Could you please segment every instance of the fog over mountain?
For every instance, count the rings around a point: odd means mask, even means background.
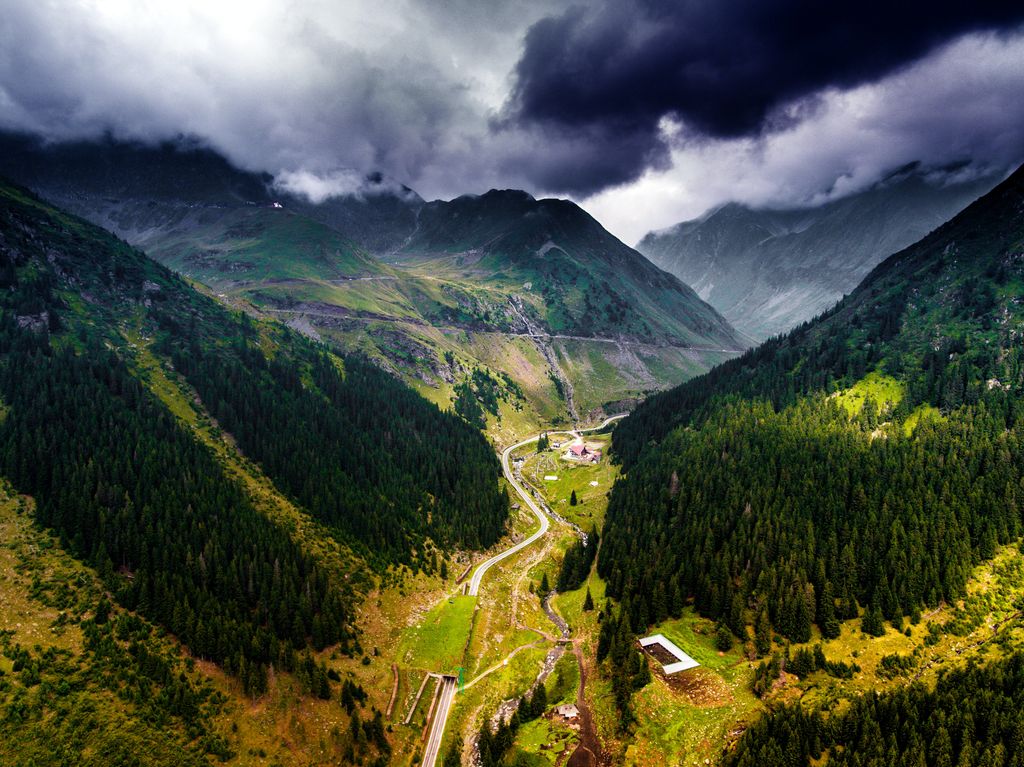
[[[302,4],[166,2],[145,5],[66,3],[58,5],[12,0],[0,20],[0,126],[58,140],[104,136],[153,141],[185,135],[206,143],[245,169],[273,174],[317,198],[352,193],[352,180],[377,171],[433,200],[500,188],[522,188],[535,195],[570,195],[626,242],[729,201],[783,208],[840,197],[867,188],[897,167],[916,160],[932,166],[965,160],[982,170],[1010,167],[1024,158],[1024,42],[1020,4],[989,1],[969,4],[842,4],[808,9],[795,0],[742,4],[670,4],[648,0],[580,5],[517,0],[491,4],[386,0],[367,6],[320,2]],[[743,49],[741,66],[731,57]]]
[[[845,294],[851,291],[885,256],[910,245],[957,213],[1001,180],[1002,174],[963,177],[961,168],[927,171],[915,165],[900,170],[870,189],[813,208],[757,209],[735,203],[724,205],[703,216],[645,236],[637,248],[652,261],[690,285],[741,331],[759,340],[784,332],[828,309]]]

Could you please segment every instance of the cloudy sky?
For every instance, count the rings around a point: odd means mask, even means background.
[[[1008,167],[1024,160],[1024,2],[848,0],[601,0],[579,4],[560,0],[376,0],[372,2],[227,0],[2,0],[0,18],[0,128],[34,132],[54,141],[100,135],[153,141],[183,135],[198,137],[244,168],[282,174],[293,186],[320,195],[351,190],[351,176],[376,169],[434,199],[506,186],[575,199],[626,242],[730,200],[761,206],[806,205],[859,190],[911,160],[934,166],[967,161],[973,171]]]

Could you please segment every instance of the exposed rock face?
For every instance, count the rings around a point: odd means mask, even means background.
[[[967,182],[951,183],[949,174],[939,177],[910,167],[864,192],[812,209],[756,210],[737,204],[728,204],[702,217],[644,237],[636,248],[659,266],[679,277],[727,318],[740,331],[759,340],[784,332],[828,309],[853,288],[883,259],[915,242],[993,187],[1002,176],[991,176]]]
[[[19,328],[26,329],[36,333],[47,333],[49,328],[50,318],[48,311],[44,311],[37,314],[27,315],[16,315],[15,320]]]

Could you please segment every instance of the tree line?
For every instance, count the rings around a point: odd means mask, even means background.
[[[498,485],[499,466],[494,451],[480,433],[452,413],[444,413],[401,382],[358,356],[346,356],[342,372],[327,352],[301,345],[294,358],[281,354],[272,359],[242,332],[214,348],[168,335],[161,347],[196,390],[217,422],[234,436],[242,450],[261,465],[270,478],[340,537],[371,558],[386,564],[411,561],[411,554],[428,536],[442,547],[484,548],[493,544],[503,534],[508,508],[507,494]]]
[[[807,642],[816,623],[825,637],[838,636],[840,621],[865,613],[865,630],[878,634],[882,618],[895,622],[918,615],[922,607],[960,597],[975,564],[1021,534],[1019,497],[1024,479],[1024,446],[1020,439],[1024,408],[1017,398],[993,391],[977,406],[958,409],[945,420],[921,422],[909,437],[896,425],[875,439],[871,422],[850,418],[834,399],[813,396],[779,412],[766,402],[737,402],[720,408],[700,429],[679,430],[668,437],[659,450],[649,452],[612,491],[598,569],[612,598],[628,599],[634,625],[641,627],[678,615],[688,602],[746,640],[748,624],[769,627],[793,642]]]
[[[1011,657],[946,673],[931,690],[921,682],[887,693],[870,692],[854,700],[847,712],[829,715],[821,710],[808,710],[799,704],[787,705],[756,720],[723,759],[723,767],[798,767],[816,765],[835,767],[888,767],[892,765],[911,765],[915,767],[1016,767],[1024,763],[1024,657],[1017,653]]]
[[[577,539],[567,550],[564,556],[556,583],[556,588],[560,593],[577,589],[586,581],[589,575],[598,551],[599,539],[596,529],[592,527],[589,533],[585,536],[586,540]]]

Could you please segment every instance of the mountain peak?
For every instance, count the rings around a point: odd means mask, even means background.
[[[516,189],[500,189],[492,188],[482,195],[478,199],[487,200],[503,200],[525,202],[535,202],[536,198],[524,190]]]

